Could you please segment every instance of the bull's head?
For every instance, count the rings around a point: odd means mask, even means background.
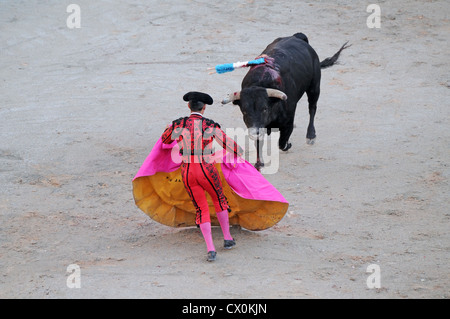
[[[286,94],[279,90],[269,88],[257,87],[243,88],[240,92],[234,92],[227,98],[222,101],[222,104],[232,103],[239,106],[243,115],[244,122],[249,130],[249,137],[255,140],[264,138],[263,131],[262,129],[266,128],[277,116],[277,110],[275,110],[277,104],[287,99]]]

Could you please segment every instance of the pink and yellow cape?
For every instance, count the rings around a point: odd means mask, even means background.
[[[176,141],[169,145],[165,144],[159,139],[142,165],[132,182],[134,199],[136,204],[140,209],[154,220],[162,224],[174,227],[184,227],[195,226],[195,209],[183,185],[180,168],[181,160]],[[277,189],[271,184],[248,162],[242,159],[237,160],[227,153],[220,162],[215,164],[219,172],[223,186],[223,190],[232,211],[229,215],[231,225],[238,225],[249,230],[263,230],[271,227],[281,220],[286,213],[289,204]],[[211,219],[212,225],[219,225],[212,202],[207,193],[208,201],[210,205]]]

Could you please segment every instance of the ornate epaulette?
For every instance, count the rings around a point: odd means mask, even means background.
[[[219,128],[221,128],[219,124],[210,119],[206,118],[204,118],[204,120],[208,127],[209,126],[213,126]]]
[[[183,120],[185,120],[189,117],[180,117],[180,118],[175,120],[172,122],[173,126],[176,126],[181,124]]]

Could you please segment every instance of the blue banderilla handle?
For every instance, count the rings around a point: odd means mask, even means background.
[[[265,63],[265,59],[264,58],[260,58],[258,59],[257,59],[245,62],[241,62],[231,63],[217,65],[216,64],[215,69],[218,74],[220,74],[233,71],[237,68],[247,67],[249,66],[261,64]]]
[[[226,63],[228,64],[224,64],[216,65],[215,69],[218,74],[220,74],[228,72],[234,71],[234,68],[233,63]]]

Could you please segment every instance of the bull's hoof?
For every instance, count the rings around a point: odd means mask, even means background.
[[[262,166],[263,167],[264,167],[264,163],[260,162],[257,162],[254,166],[259,172]]]
[[[306,141],[308,145],[314,145],[315,143],[316,138],[315,137],[311,139],[307,138]]]
[[[281,148],[282,151],[286,151],[290,149],[292,146],[292,144],[288,142],[288,144],[287,142],[285,146],[282,150]]]

